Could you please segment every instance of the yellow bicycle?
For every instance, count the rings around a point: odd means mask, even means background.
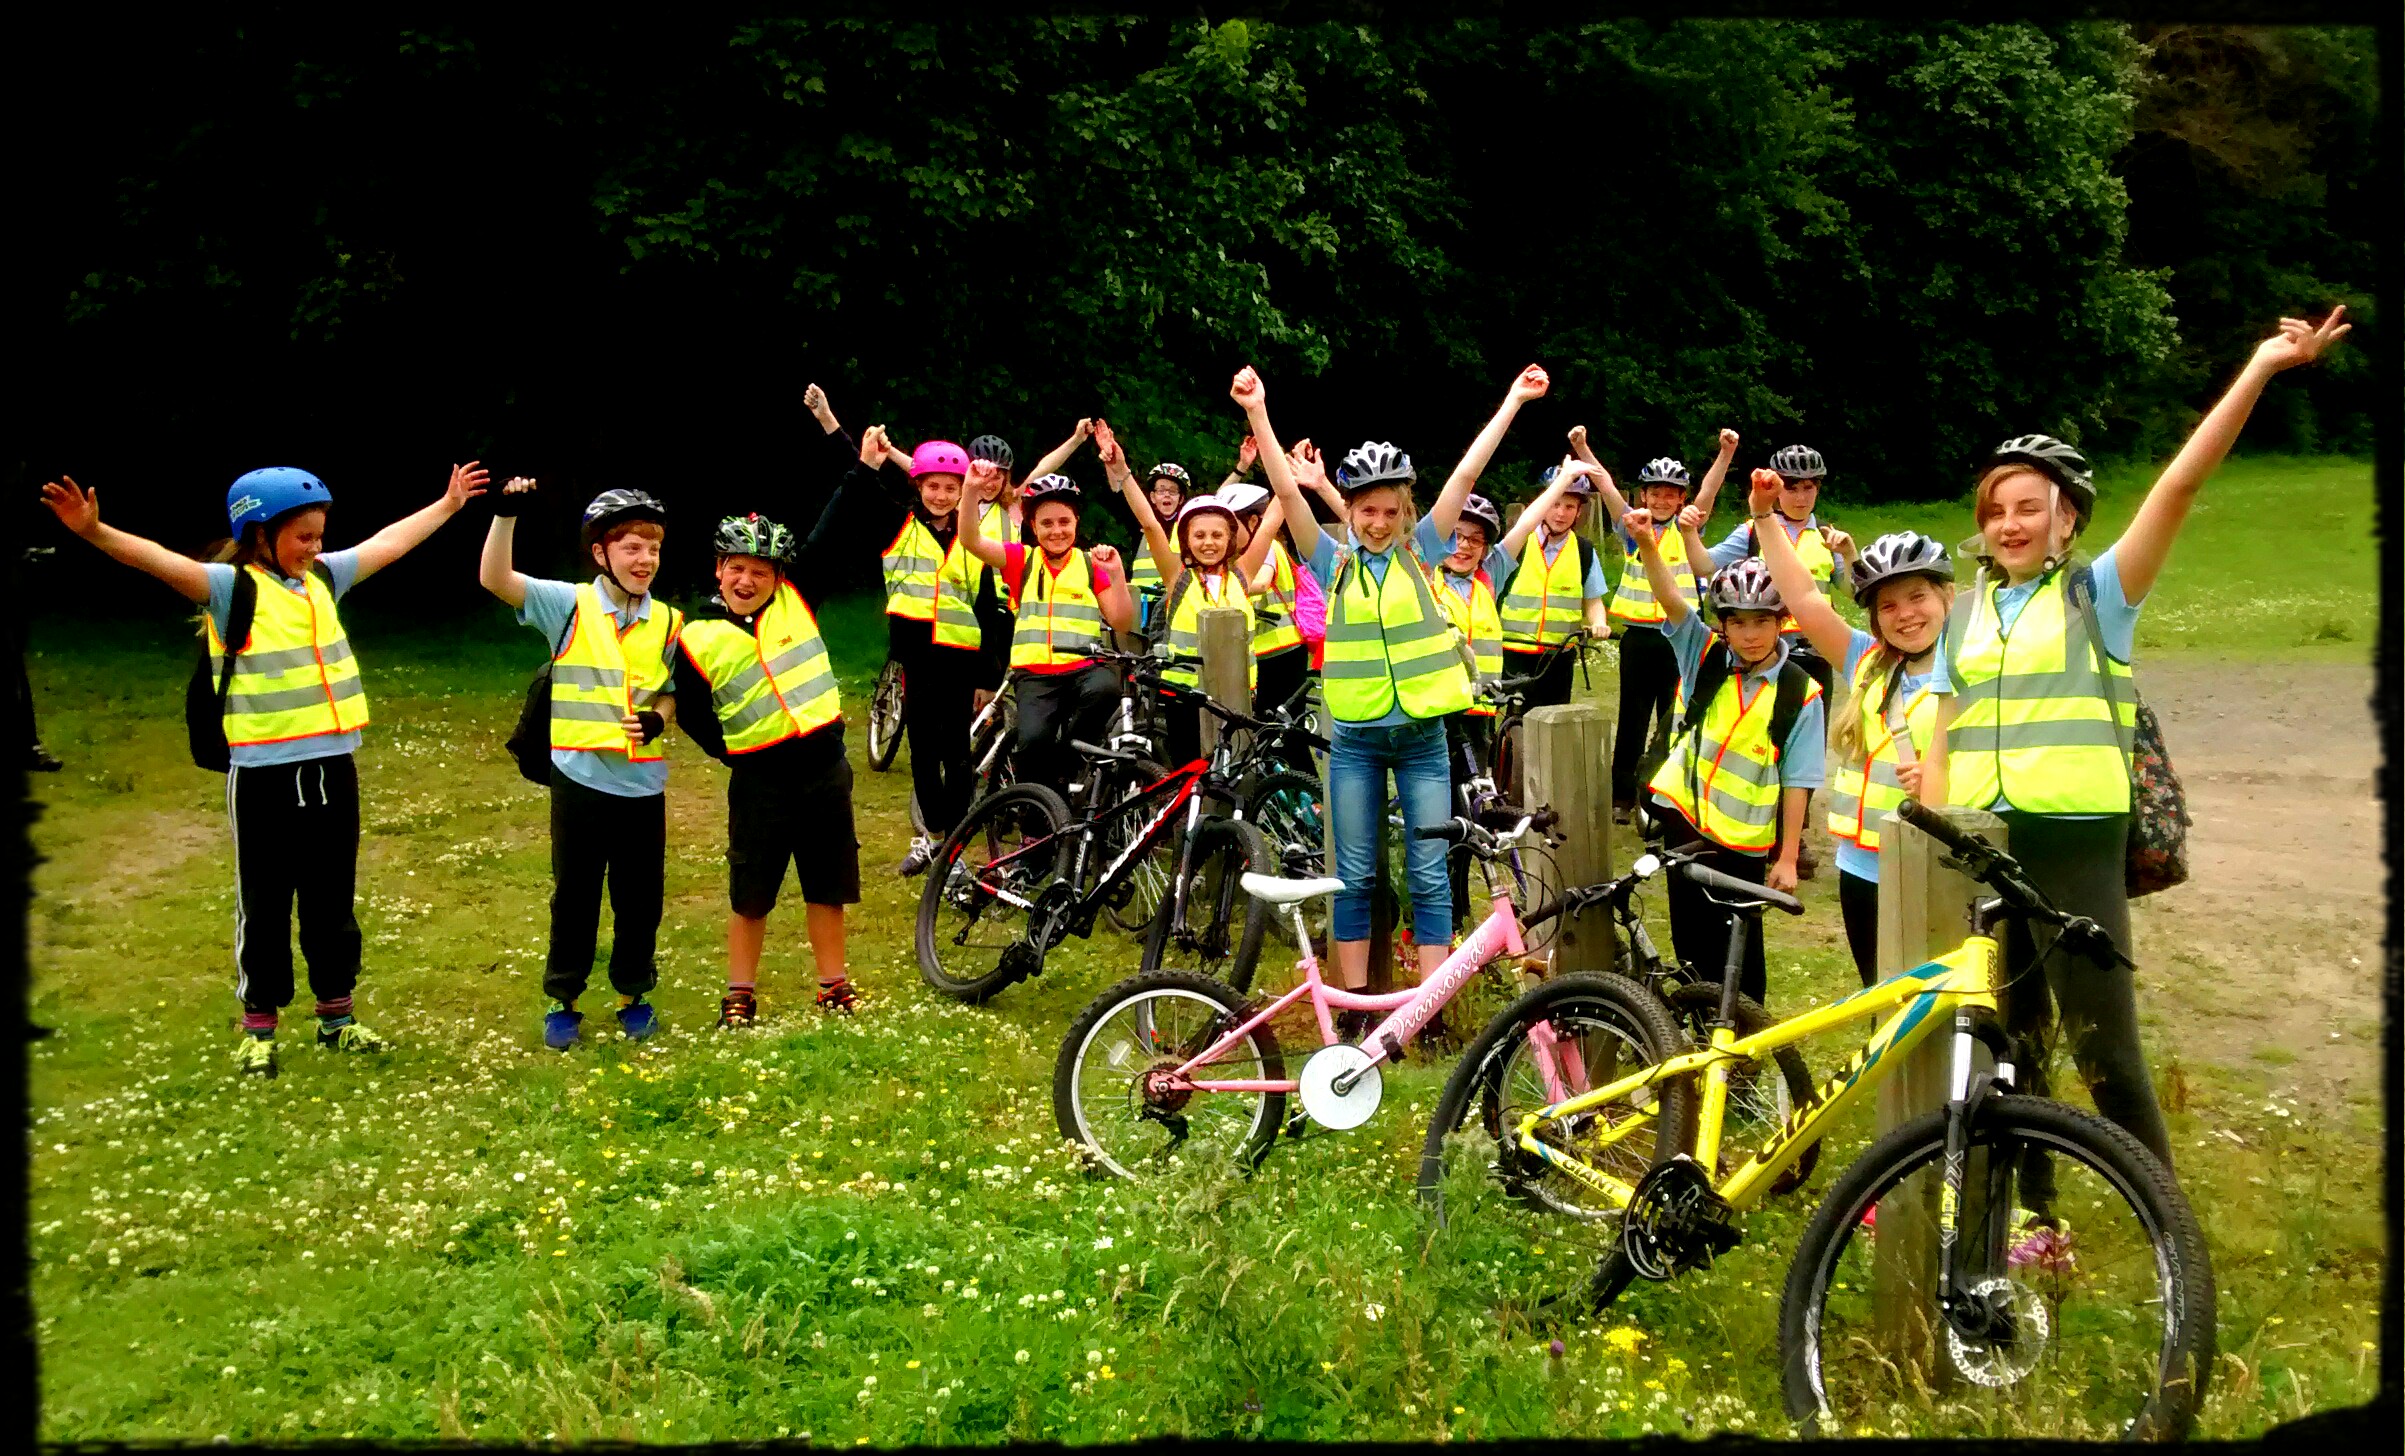
[[[1844,1170],[1805,1227],[1786,1280],[1780,1324],[1785,1403],[1797,1421],[1848,1433],[1907,1414],[1950,1435],[2177,1438],[2191,1427],[2215,1354],[2215,1287],[2202,1230],[2168,1169],[2121,1127],[2055,1101],[2012,1093],[2014,1047],[1998,1015],[2001,923],[2055,926],[2059,948],[2108,962],[2121,956],[2096,922],[2055,910],[2010,856],[1911,802],[1899,813],[1952,851],[1954,864],[1995,892],[1971,905],[1969,934],[1956,950],[1838,1001],[1745,1036],[1736,1035],[1734,961],[1707,1047],[1684,1046],[1594,1089],[1521,1115],[1507,1137],[1512,1151],[1578,1184],[1622,1215],[1618,1240],[1595,1275],[1595,1298],[1607,1304],[1638,1278],[1661,1282],[1705,1264],[1740,1241],[1738,1220],[1923,1038],[1950,1024],[1953,1044],[1947,1104],[1890,1130]],[[1778,1049],[1869,1016],[1884,1016],[1865,1045],[1756,1149],[1721,1149],[1731,1076],[1764,1066]],[[1693,876],[1733,911],[1757,919],[1766,905],[1793,906],[1792,897],[1706,870]],[[1678,1140],[1646,1136],[1659,1118],[1682,1124],[1692,1114],[1694,1133],[1686,1150],[1664,1153],[1632,1184],[1626,1141],[1668,1148]],[[1455,1071],[1456,1081],[1484,1076],[1497,1044],[1530,1034],[1507,1008]],[[1934,1225],[1935,1277],[1915,1283],[1905,1249],[1916,1224]],[[1625,977],[1594,975],[1592,993],[1609,998],[1652,995]],[[1974,1050],[1986,1044],[1995,1069],[1980,1072]],[[1882,1261],[1878,1239],[1884,1216],[1891,1247]],[[1631,1007],[1629,1020],[1654,1023],[1649,1008]]]

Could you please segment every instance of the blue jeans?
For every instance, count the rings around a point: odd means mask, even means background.
[[[1453,927],[1445,843],[1408,838],[1409,830],[1441,824],[1450,817],[1450,779],[1443,719],[1426,719],[1386,728],[1335,723],[1328,766],[1337,873],[1346,887],[1335,896],[1332,931],[1336,941],[1361,941],[1371,936],[1371,894],[1377,877],[1377,854],[1388,804],[1385,781],[1391,769],[1406,825],[1406,874],[1415,940],[1422,945],[1449,945]]]

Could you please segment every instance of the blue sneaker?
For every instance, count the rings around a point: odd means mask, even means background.
[[[621,1007],[617,1012],[616,1016],[624,1034],[630,1040],[643,1040],[657,1030],[658,1022],[654,1009],[647,1001],[637,1001]]]
[[[579,1028],[583,1018],[581,1013],[568,1010],[553,1010],[544,1017],[544,1041],[547,1048],[557,1051],[565,1051],[577,1045],[580,1040]]]

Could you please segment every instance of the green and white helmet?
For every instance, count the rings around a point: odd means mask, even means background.
[[[795,544],[791,530],[756,513],[722,519],[715,532],[713,550],[719,556],[740,555],[760,557],[782,565],[790,561]]]

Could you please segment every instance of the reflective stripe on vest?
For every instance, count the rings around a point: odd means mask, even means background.
[[[982,625],[976,616],[975,602],[991,568],[982,560],[971,556],[956,534],[938,570],[933,637],[935,644],[976,651],[982,644]],[[980,514],[981,536],[991,543],[1010,539],[1008,516],[999,503],[988,503]]]
[[[551,668],[550,746],[556,750],[625,753],[634,762],[661,761],[665,756],[664,735],[643,746],[631,743],[621,723],[625,717],[650,707],[671,680],[673,651],[683,618],[675,609],[655,601],[649,614],[623,630],[595,585],[589,582],[577,586],[575,613],[568,641]]]
[[[1082,549],[1073,550],[1056,576],[1050,569],[1040,548],[1027,548],[1015,617],[1010,663],[1012,667],[1062,666],[1088,661],[1101,646],[1106,626],[1092,582],[1091,557]]]
[[[1168,626],[1162,647],[1172,664],[1163,674],[1164,681],[1189,688],[1199,686],[1200,648],[1199,612],[1206,607],[1234,607],[1245,611],[1247,640],[1253,635],[1255,619],[1253,606],[1233,570],[1221,572],[1216,586],[1204,579],[1201,570],[1190,567],[1181,573],[1170,592],[1165,615]],[[1248,687],[1257,685],[1257,654],[1247,654]]]
[[[1875,651],[1865,653],[1853,674],[1851,710],[1859,713],[1866,760],[1857,758],[1842,765],[1826,796],[1828,832],[1834,837],[1875,853],[1885,821],[1906,796],[1898,771],[1903,758],[1898,746],[1899,735],[1910,746],[1917,763],[1933,740],[1939,701],[1925,683],[1906,699],[1890,690],[1884,706],[1873,701],[1885,676],[1883,655]]]
[[[1823,596],[1827,596],[1834,572],[1835,560],[1816,524],[1808,524],[1790,535],[1794,549]],[[1792,636],[1801,632],[1792,615],[1783,615],[1780,624],[1781,633]],[[1786,529],[1786,519],[1774,512],[1774,518],[1782,530]],[[1759,544],[1756,540],[1748,554],[1759,556]]]
[[[1565,538],[1550,564],[1543,558],[1542,529],[1532,530],[1523,546],[1521,556],[1498,604],[1504,643],[1514,648],[1530,652],[1567,639],[1584,623],[1581,548],[1575,535]]]
[[[937,576],[944,562],[944,553],[915,512],[908,515],[894,540],[881,556],[889,615],[920,621],[932,621],[936,614]]]
[[[749,633],[736,623],[712,618],[688,623],[679,638],[686,655],[711,684],[712,700],[730,756],[754,752],[841,719],[838,686],[813,614],[790,584],[781,582]]]
[[[1424,719],[1465,711],[1471,704],[1469,675],[1455,646],[1455,632],[1413,552],[1400,545],[1389,553],[1384,582],[1378,583],[1353,550],[1342,551],[1326,598],[1328,611],[1322,672],[1324,698],[1331,717],[1340,722],[1372,723],[1399,705],[1411,718]]]
[[[1502,641],[1499,612],[1489,580],[1483,571],[1467,577],[1470,589],[1467,600],[1453,587],[1461,578],[1449,577],[1442,584],[1435,598],[1459,637],[1470,645],[1476,664],[1477,679],[1490,683],[1503,675]],[[1476,700],[1466,711],[1479,716],[1494,717],[1495,707],[1483,700]]]
[[[1983,572],[1974,590],[1959,595],[1947,625],[1948,662],[1958,707],[1948,731],[1947,790],[1950,804],[1986,809],[2003,804],[2027,812],[2053,814],[2113,814],[2130,810],[2129,764],[2122,747],[2137,718],[2130,667],[2107,658],[2106,669],[2116,678],[2120,728],[2116,729],[2085,623],[2068,605],[2065,572],[2057,572],[2033,592],[2008,631],[2002,628],[1994,605],[1995,585]]]
[[[1666,612],[1654,596],[1641,554],[1632,550],[1624,553],[1623,567],[1608,610],[1610,617],[1633,623],[1656,624],[1666,621]],[[1681,593],[1691,610],[1700,610],[1700,587],[1685,553],[1684,533],[1673,529],[1657,537],[1664,560],[1670,567]]]
[[[1298,589],[1294,564],[1281,541],[1272,541],[1269,556],[1274,574],[1271,586],[1254,603],[1253,651],[1256,658],[1264,658],[1302,646],[1304,640],[1295,618]]]
[[[1663,796],[1705,837],[1730,849],[1766,854],[1776,842],[1783,780],[1780,762],[1783,746],[1771,742],[1770,721],[1775,711],[1778,673],[1755,682],[1747,695],[1748,677],[1732,663],[1730,672],[1694,731],[1678,735],[1648,787]],[[1808,684],[1805,704],[1819,697],[1818,684]],[[1676,712],[1685,713],[1683,683]]]
[[[254,572],[257,602],[248,640],[236,655],[224,708],[224,726],[229,747],[353,732],[371,720],[356,659],[338,616],[330,587],[314,568],[304,575],[302,592],[291,591],[279,577],[252,565],[239,569]],[[202,612],[213,681],[224,672],[226,650],[211,613]]]

